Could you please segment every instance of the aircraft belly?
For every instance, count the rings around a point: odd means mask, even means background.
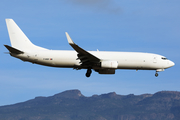
[[[152,62],[144,59],[139,59],[133,58],[135,59],[127,59],[119,60],[118,63],[118,69],[145,69],[154,70],[155,68],[154,69],[155,66],[151,63]]]
[[[118,61],[119,65],[118,63],[118,69],[134,69],[149,70],[155,70],[162,67],[157,63],[155,64],[151,61],[145,60],[141,60],[137,61],[135,60],[133,61]]]
[[[73,67],[77,64],[77,60],[63,59],[65,60],[59,60],[58,62],[58,60],[54,62],[56,67]]]
[[[47,66],[58,67],[72,67],[72,69],[74,65],[77,64],[77,60],[69,59],[59,59],[53,58],[52,60],[40,61],[39,62],[39,63]]]

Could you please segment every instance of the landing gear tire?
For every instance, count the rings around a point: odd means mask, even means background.
[[[86,77],[90,77],[92,72],[92,70],[91,69],[87,69],[86,76]]]
[[[155,73],[155,76],[158,77],[158,73]]]

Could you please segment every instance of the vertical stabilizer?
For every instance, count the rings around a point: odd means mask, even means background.
[[[14,21],[13,19],[6,19],[6,22],[9,35],[11,43],[11,46],[20,50],[45,50],[45,48],[40,47],[33,44],[27,37],[23,32]]]

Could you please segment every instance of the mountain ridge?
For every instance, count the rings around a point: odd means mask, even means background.
[[[123,95],[119,95],[114,92],[98,95],[93,95],[89,97],[84,96],[79,90],[75,89],[76,90],[68,90],[48,97],[44,97],[40,96],[30,100],[23,102],[11,105],[4,106],[0,106],[0,119],[7,120],[60,120],[58,119],[65,120],[110,120],[108,119],[115,120],[179,120],[180,116],[180,92],[176,91],[162,91],[151,94],[133,95],[135,94]]]

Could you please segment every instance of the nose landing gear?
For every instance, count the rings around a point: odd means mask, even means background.
[[[92,72],[93,71],[89,68],[88,68],[86,73],[86,77],[90,77],[90,76]]]
[[[158,73],[156,71],[155,76],[158,77]]]

